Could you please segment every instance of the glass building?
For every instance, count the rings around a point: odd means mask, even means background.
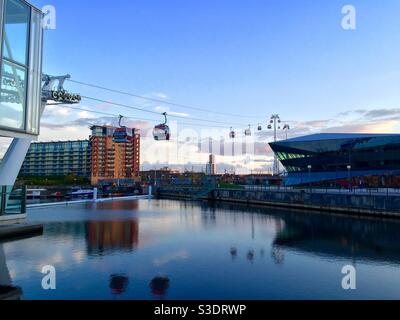
[[[347,180],[360,179],[373,176],[380,177],[391,177],[400,175],[400,135],[395,135],[383,134],[379,135],[371,134],[317,134],[281,141],[274,143],[270,143],[271,148],[287,171],[287,176],[284,183],[289,186],[332,182],[340,180]]]
[[[42,38],[43,34],[42,21],[42,12],[23,0],[0,0],[0,69],[1,73],[0,92],[0,135],[12,137],[27,136],[37,136],[39,132],[41,101],[42,53]]]
[[[91,150],[89,140],[82,140],[80,141],[44,142],[45,143],[33,143],[30,148],[23,164],[20,174],[21,177],[49,177],[75,175],[76,176],[89,178],[91,174]]]

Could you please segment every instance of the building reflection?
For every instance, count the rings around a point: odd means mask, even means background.
[[[86,236],[87,250],[89,255],[104,255],[109,254],[115,251],[131,251],[137,248],[139,244],[139,224],[137,219],[126,221],[92,221],[86,223]]]
[[[304,252],[335,259],[349,259],[353,261],[360,261],[395,264],[400,264],[400,221],[391,219],[367,218],[318,213],[310,213],[303,211],[292,211],[283,209],[263,207],[251,207],[239,205],[218,204],[217,208],[232,210],[231,218],[232,222],[240,216],[242,220],[241,223],[252,230],[253,220],[256,226],[267,226],[272,227],[276,234],[271,247],[271,258],[277,264],[283,264],[285,260],[285,253],[291,251]],[[253,213],[253,217],[243,215],[239,212]],[[250,254],[246,258],[251,261]]]
[[[3,247],[3,244],[0,244],[0,300],[20,300],[22,296],[22,291],[20,288],[12,286],[12,282],[11,277],[7,266],[6,259]]]
[[[374,262],[400,263],[400,224],[396,221],[355,218],[338,216],[316,215],[304,217],[304,215],[297,213],[292,213],[285,216],[285,226],[282,230],[278,232],[273,244],[274,248],[279,249],[293,250],[310,253],[326,257],[341,258]]]
[[[115,201],[112,201],[98,202],[94,204],[89,202],[86,206],[91,209],[95,206],[95,209],[101,211],[130,211],[128,212],[137,211],[139,208],[139,202],[137,201],[113,200]]]

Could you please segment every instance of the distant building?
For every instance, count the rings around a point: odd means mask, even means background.
[[[316,134],[277,142],[269,144],[288,173],[284,183],[290,186],[311,184],[345,186],[351,183],[354,186],[385,186],[396,185],[397,178],[400,174],[400,135],[380,134]]]
[[[209,157],[209,162],[206,166],[206,174],[209,175],[216,175],[217,171],[216,161],[215,159],[215,155],[212,155],[212,153]]]
[[[102,184],[132,184],[132,181],[139,180],[140,162],[140,134],[138,130],[134,129],[128,129],[128,135],[125,142],[114,143],[113,136],[116,128],[108,126],[91,126],[92,133],[90,140],[92,149],[91,170],[91,182],[93,185]]]
[[[89,178],[90,176],[91,155],[89,141],[87,140],[82,140],[80,141],[67,141],[49,142],[33,143],[30,147],[20,172],[20,176],[29,177],[39,177],[62,176],[74,175],[76,176]]]

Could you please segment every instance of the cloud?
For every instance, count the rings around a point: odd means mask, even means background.
[[[165,265],[171,262],[181,260],[185,260],[189,258],[189,253],[185,250],[180,250],[180,251],[167,254],[161,257],[153,259],[153,265],[157,267],[160,267]]]
[[[168,97],[168,95],[162,92],[155,92],[150,95],[153,96],[157,98],[158,99],[166,100]]]
[[[165,106],[157,106],[153,109],[156,111],[162,113],[166,112],[169,115],[177,116],[182,117],[188,117],[191,115],[187,113],[171,111],[171,109],[169,107]]]

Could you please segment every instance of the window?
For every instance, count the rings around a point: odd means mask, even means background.
[[[31,135],[35,135],[39,134],[39,123],[41,102],[42,44],[42,15],[40,11],[32,7],[24,1],[20,0],[0,0],[0,82],[0,127],[14,131],[20,131]]]
[[[30,16],[30,10],[29,6],[17,0],[5,0],[5,7],[4,29],[3,44],[3,57],[8,60],[23,65],[27,65],[28,40]]]
[[[1,88],[0,125],[16,129],[25,129],[25,123],[26,84],[28,41],[30,14],[30,9],[27,5],[15,0],[5,0],[5,8],[3,34],[2,46],[3,50],[3,61],[1,71]]]

